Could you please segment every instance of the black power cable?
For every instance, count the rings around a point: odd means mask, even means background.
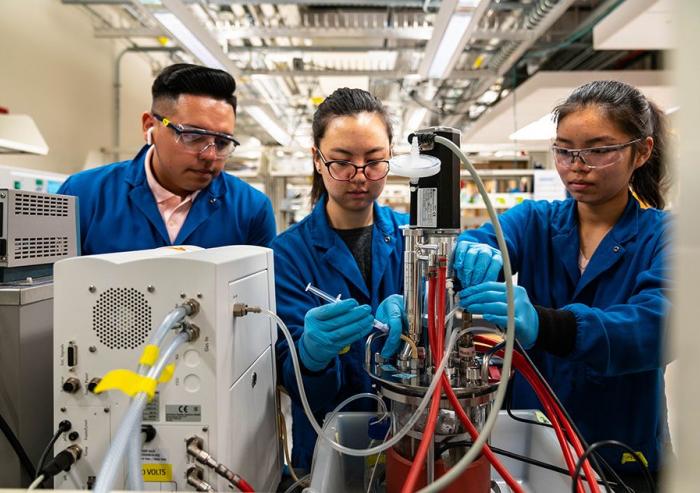
[[[570,476],[569,470],[546,462],[535,459],[506,450],[494,447],[490,445],[488,446],[494,453],[520,461],[538,467],[558,473],[566,476]],[[472,445],[472,441],[460,441],[448,442],[436,450],[437,454],[439,455],[453,447],[462,446],[468,447]],[[601,477],[601,479],[598,484],[605,485]],[[608,483],[612,486],[616,486],[616,483]],[[583,481],[587,480],[584,476]]]
[[[569,476],[569,470],[545,462],[512,452],[489,445],[489,448],[495,453],[529,464],[545,469],[553,471],[564,475]],[[436,450],[436,454],[439,456],[446,451],[452,448],[462,446],[469,447],[474,444],[470,441],[464,440],[447,442]]]
[[[516,421],[524,423],[529,424],[546,427],[547,428],[553,428],[553,426],[549,423],[523,418],[517,416],[512,413],[513,387],[514,381],[515,380],[511,378],[508,383],[506,398],[506,411],[509,417]]]
[[[30,478],[34,478],[36,473],[33,465],[25,450],[8,424],[2,415],[0,413],[0,428],[15,452],[19,460],[21,465]]]
[[[606,446],[613,446],[618,447],[632,454],[632,455],[639,464],[651,493],[656,492],[656,487],[652,476],[647,466],[638,452],[634,451],[630,446],[621,442],[614,440],[604,440],[593,444],[586,449],[577,462],[572,479],[572,492],[576,493],[576,485],[581,472],[583,463],[589,455],[595,452],[596,449]]]
[[[67,447],[53,458],[48,461],[41,471],[39,471],[39,477],[43,476],[41,483],[46,480],[52,478],[61,472],[66,472],[70,470],[71,466],[77,462],[82,456],[82,449],[79,445],[74,444]]]
[[[43,468],[46,460],[55,443],[63,432],[69,431],[72,427],[71,421],[64,420],[59,423],[58,428],[48,444],[45,448],[41,455],[38,463],[36,469],[36,474],[34,478],[35,479],[40,475]]]

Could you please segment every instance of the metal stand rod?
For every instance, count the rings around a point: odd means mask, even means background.
[[[435,472],[434,468],[435,464],[435,455],[434,457],[435,449],[435,443],[434,438],[431,438],[431,443],[428,448],[427,457],[427,461],[426,474],[427,484],[434,482]]]

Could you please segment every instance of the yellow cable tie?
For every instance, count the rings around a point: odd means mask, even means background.
[[[168,364],[163,370],[159,379],[158,378],[158,383],[165,383],[172,379],[175,369],[175,365],[173,364]]]
[[[145,347],[143,352],[140,358],[139,363],[141,365],[149,366],[153,366],[157,360],[159,353],[159,349],[157,345],[150,344]]]
[[[155,379],[139,374],[130,370],[122,369],[117,369],[109,372],[105,375],[95,389],[96,394],[111,390],[119,390],[131,398],[138,393],[145,392],[148,396],[150,401],[154,397],[156,388],[158,383]],[[168,378],[172,377],[172,373],[169,373]]]
[[[635,451],[634,455],[628,452],[623,452],[621,459],[621,465],[629,462],[634,462],[641,461],[645,467],[648,467],[648,462],[646,458],[641,451]]]

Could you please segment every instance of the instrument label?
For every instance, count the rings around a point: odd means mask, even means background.
[[[146,404],[143,413],[143,422],[156,422],[160,420],[159,413],[159,393],[157,390],[152,400]]]
[[[437,227],[437,188],[418,188],[418,195],[417,218],[417,227],[423,227],[433,228]]]
[[[172,464],[164,463],[142,463],[142,473],[144,482],[168,482],[172,481]]]
[[[171,405],[165,405],[166,409],[166,422],[201,422],[201,405],[195,405],[175,404]]]

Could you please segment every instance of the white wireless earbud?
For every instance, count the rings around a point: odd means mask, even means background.
[[[153,126],[147,130],[147,143],[148,145],[152,145],[153,144],[152,139]]]

